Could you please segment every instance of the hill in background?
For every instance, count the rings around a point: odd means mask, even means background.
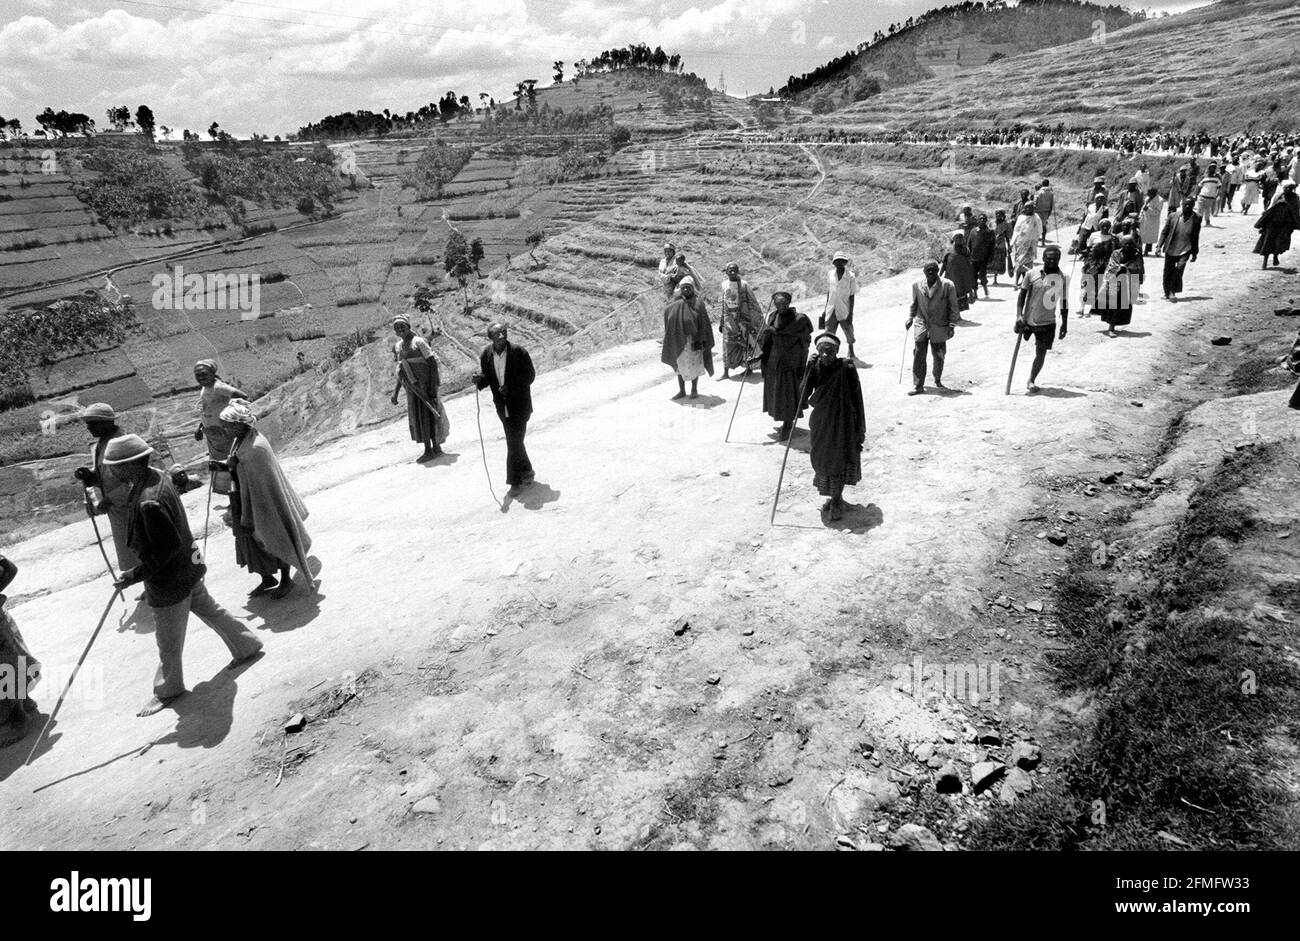
[[[1095,36],[1100,30],[1112,31],[1144,21],[1145,14],[1114,5],[1107,6],[1075,0],[1023,0],[1015,7],[998,0],[987,2],[965,2],[935,8],[878,33],[870,40],[802,76],[791,76],[780,91],[783,97],[821,113],[870,97],[881,90],[900,87],[935,78],[952,78],[994,61]]]
[[[1295,57],[1300,28],[1300,8],[1291,0],[1225,0],[1175,16],[1158,18],[1065,45],[1003,59],[962,74],[894,89],[817,120],[821,124],[852,130],[949,125],[962,128],[1014,124],[1213,130],[1218,133],[1297,129],[1300,119],[1295,103],[1300,92],[1300,67]]]

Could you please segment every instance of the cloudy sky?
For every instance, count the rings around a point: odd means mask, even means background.
[[[19,118],[27,131],[37,128],[33,117],[46,106],[84,112],[103,125],[107,106],[149,104],[159,125],[203,131],[214,120],[232,134],[284,134],[326,114],[359,109],[410,111],[453,90],[476,101],[481,90],[503,99],[521,77],[550,81],[550,62],[580,59],[610,48],[640,41],[683,54],[687,68],[733,94],[761,92],[836,55],[889,24],[941,4],[942,0],[419,0],[58,0],[0,0],[0,115]],[[1142,8],[1177,10],[1199,5],[1198,0],[1144,0]]]

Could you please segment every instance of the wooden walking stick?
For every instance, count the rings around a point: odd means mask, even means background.
[[[92,523],[96,538],[96,542],[106,566],[108,572],[112,581],[116,582],[117,576],[104,548],[102,541],[102,537],[97,524],[96,518],[89,494],[88,492],[85,497],[85,507]]]
[[[30,764],[56,717],[74,681],[79,670],[89,653],[108,616],[113,604],[121,594],[121,589],[115,586],[113,593],[97,625],[79,659],[74,667],[66,685],[23,765]]]
[[[1013,378],[1016,362],[1023,335],[1020,331],[1017,331],[1017,337],[1009,371],[1004,395],[1009,395]]]
[[[911,327],[905,328],[905,334],[899,373],[898,383],[901,384],[903,378],[906,361],[907,346],[910,335]]]
[[[501,501],[496,496],[491,481],[486,454],[485,444],[481,424],[480,390],[476,389],[475,399],[476,405],[476,420],[478,428],[482,457],[484,467],[490,492],[495,502],[500,505]]]
[[[736,400],[726,434],[724,437],[724,444],[729,442],[729,437],[738,409],[741,396],[748,379],[752,372],[752,362],[747,359],[745,372],[742,378],[742,385],[738,391]],[[769,308],[764,317],[765,325],[771,312],[771,304],[769,304]]]
[[[799,411],[802,409],[806,387],[813,363],[809,362],[805,367],[805,373],[800,388],[799,397],[797,401],[796,415],[792,422],[790,434],[787,438],[786,445],[773,503],[769,524],[773,524],[781,490],[789,452],[797,425]]]
[[[210,477],[206,504],[204,534],[203,548],[202,553],[204,563],[206,564],[206,550],[210,525],[210,515],[213,489],[210,472]]]

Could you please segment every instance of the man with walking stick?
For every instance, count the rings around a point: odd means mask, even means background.
[[[40,678],[41,665],[30,653],[13,619],[5,609],[7,598],[3,592],[17,574],[17,567],[7,558],[0,554],[0,748],[20,741],[26,736],[31,716],[38,710],[30,694]]]
[[[262,653],[263,642],[210,596],[203,582],[206,567],[191,532],[185,511],[169,477],[148,464],[153,450],[141,437],[131,434],[112,439],[105,449],[103,464],[117,479],[129,485],[127,540],[140,559],[138,566],[122,572],[114,586],[119,590],[143,581],[148,604],[153,609],[160,663],[154,680],[154,695],[137,714],[142,717],[157,714],[185,692],[182,658],[187,625],[191,611],[218,634],[233,656],[228,670],[250,663]]]
[[[535,371],[531,358],[525,349],[509,342],[506,324],[495,322],[488,329],[487,334],[491,342],[481,353],[479,370],[471,379],[478,390],[490,387],[498,415],[502,423],[507,445],[506,481],[513,495],[535,481],[535,474],[525,446],[527,424],[533,412],[531,385],[535,379]]]
[[[1027,273],[1017,299],[1017,315],[1015,331],[1018,335],[1017,350],[1020,339],[1028,340],[1032,336],[1035,341],[1035,354],[1026,391],[1031,395],[1039,391],[1036,380],[1044,364],[1047,351],[1051,349],[1054,339],[1064,340],[1067,334],[1069,279],[1060,271],[1061,248],[1050,244],[1043,252],[1043,265],[1038,269]],[[1060,309],[1060,325],[1057,333],[1056,314],[1058,304]],[[1008,376],[1008,390],[1012,379]]]
[[[93,520],[95,516],[107,515],[119,571],[129,570],[140,563],[135,553],[127,544],[127,527],[129,486],[104,471],[103,460],[105,449],[110,440],[122,434],[114,410],[107,403],[95,403],[85,408],[80,417],[95,440],[89,466],[79,467],[73,474],[88,492],[87,508]]]
[[[907,394],[916,396],[925,392],[924,383],[927,365],[927,348],[933,357],[933,372],[936,388],[946,389],[941,381],[946,357],[946,342],[955,335],[955,325],[960,318],[956,288],[952,282],[940,276],[938,263],[930,259],[923,267],[924,278],[913,283],[911,308],[905,327],[910,330],[916,322],[917,327],[914,333],[913,374],[914,388]]]

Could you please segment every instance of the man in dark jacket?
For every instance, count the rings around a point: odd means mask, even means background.
[[[985,298],[989,297],[988,280],[988,267],[994,253],[995,243],[994,232],[989,228],[987,214],[979,214],[975,225],[971,230],[968,240],[971,258],[971,262],[978,285],[983,287]]]
[[[191,533],[186,513],[169,476],[149,465],[153,450],[141,437],[131,434],[112,439],[104,449],[103,466],[131,488],[128,499],[127,543],[140,559],[140,564],[123,572],[114,586],[120,590],[143,581],[148,605],[153,609],[160,662],[154,681],[154,695],[137,715],[153,716],[185,692],[182,657],[188,619],[191,611],[218,634],[233,656],[229,669],[249,663],[262,653],[263,643],[243,623],[232,616],[209,595],[203,581],[206,570],[201,551]]]
[[[535,370],[529,354],[521,347],[509,343],[507,327],[498,321],[488,328],[488,336],[491,342],[480,354],[480,371],[471,378],[478,390],[490,387],[498,415],[502,423],[507,444],[506,481],[513,493],[533,483],[535,474],[525,447],[526,428],[533,411],[530,388],[535,378]]]
[[[1199,251],[1199,238],[1202,222],[1201,217],[1194,212],[1194,199],[1189,196],[1183,198],[1180,213],[1168,215],[1158,242],[1158,247],[1165,255],[1163,282],[1164,297],[1174,302],[1178,293],[1182,292],[1184,271],[1188,261],[1196,262]]]

